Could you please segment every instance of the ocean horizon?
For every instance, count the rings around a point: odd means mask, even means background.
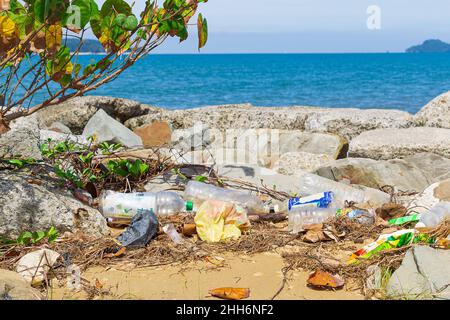
[[[168,109],[186,109],[204,106],[249,103],[256,106],[310,106],[336,108],[395,109],[416,113],[428,102],[439,94],[450,90],[450,53],[391,53],[297,53],[181,54],[152,54],[145,57],[114,80],[89,94],[125,98]],[[79,57],[79,63],[87,64],[99,59],[100,55],[84,55]],[[34,104],[38,103],[46,97],[42,94],[35,97]]]

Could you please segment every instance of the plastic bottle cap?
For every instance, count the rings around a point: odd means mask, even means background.
[[[187,201],[186,204],[186,210],[189,211],[193,211],[193,209],[194,205],[192,201]]]

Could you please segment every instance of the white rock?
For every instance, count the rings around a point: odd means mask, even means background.
[[[417,153],[428,152],[434,153],[450,159],[450,129],[422,127],[414,127],[416,128],[398,129],[379,129],[365,132],[353,139],[350,143],[349,157],[360,158],[383,159],[390,159],[401,158],[413,155]]]

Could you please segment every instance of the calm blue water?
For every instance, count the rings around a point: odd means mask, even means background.
[[[145,58],[115,80],[91,94],[123,97],[158,106],[179,109],[210,105],[248,102],[258,106],[274,106],[307,105],[329,107],[347,107],[400,109],[415,113],[432,98],[450,89],[450,54],[280,54],[240,55],[199,55],[152,55]],[[86,63],[99,57],[91,56],[82,56],[81,61]]]

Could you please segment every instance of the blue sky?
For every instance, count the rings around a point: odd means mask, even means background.
[[[257,52],[376,52],[402,52],[409,46],[420,43],[425,39],[438,38],[450,42],[450,0],[445,0],[211,0],[201,6],[201,10],[208,19],[210,37],[208,45],[202,52],[208,53]],[[194,28],[190,40],[180,46],[176,41],[171,41],[158,52],[196,52],[195,46],[196,33]],[[371,30],[367,29],[367,8],[373,4],[380,8],[381,30]],[[143,7],[145,0],[136,0],[136,10]]]

